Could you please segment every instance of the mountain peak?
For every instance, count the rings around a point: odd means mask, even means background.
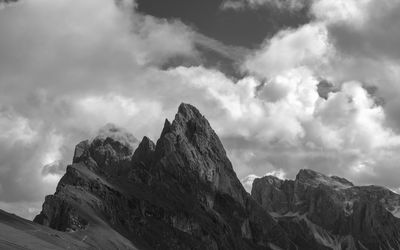
[[[73,164],[78,163],[84,163],[85,166],[93,170],[99,168],[111,175],[113,175],[122,170],[122,166],[127,167],[133,153],[133,149],[137,147],[138,141],[133,135],[123,128],[119,128],[113,124],[108,124],[100,129],[97,136],[90,140],[83,141],[76,145],[73,160]],[[150,143],[149,139],[144,138],[144,142]]]
[[[111,123],[108,123],[103,127],[99,130],[97,136],[92,140],[91,145],[102,145],[109,144],[116,150],[124,148],[126,150],[132,152],[136,147],[138,143],[138,139],[125,129],[117,126]]]
[[[217,135],[205,117],[200,113],[198,109],[189,104],[182,103],[179,107],[178,111],[172,124],[166,120],[162,134],[156,145],[156,156],[164,161],[169,161],[175,163],[164,166],[170,170],[167,171],[177,171],[177,168],[188,169],[199,175],[201,180],[222,192],[228,193],[242,202],[244,201],[243,195],[245,191],[238,180],[233,170],[232,164],[227,157],[223,146]],[[174,174],[178,176],[182,175],[181,170]]]
[[[322,175],[322,174],[316,171],[309,169],[300,169],[297,175],[296,174],[296,179],[298,180],[311,178],[315,178]]]
[[[190,104],[185,103],[181,103],[179,106],[177,115],[181,115],[187,119],[188,120],[192,118],[201,118],[203,117],[197,108]]]
[[[148,165],[151,161],[155,150],[155,146],[154,142],[150,140],[147,136],[144,136],[142,140],[137,148],[134,153],[131,160],[133,164],[140,163],[144,165]]]
[[[321,184],[323,185],[330,186],[336,188],[346,188],[351,187],[354,185],[352,183],[344,178],[335,177],[335,176],[331,177],[310,169],[301,169],[297,175],[296,176],[296,181],[309,185],[313,186],[317,186]]]

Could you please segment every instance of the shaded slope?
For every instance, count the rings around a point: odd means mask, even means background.
[[[0,249],[68,249],[95,249],[99,245],[92,245],[87,243],[83,240],[85,236],[82,234],[70,234],[56,231],[47,227],[36,224],[9,213],[0,210]]]

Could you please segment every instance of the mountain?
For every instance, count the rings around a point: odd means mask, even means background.
[[[376,186],[355,186],[346,179],[334,176],[329,177],[320,173],[310,170],[300,170],[295,180],[281,180],[273,176],[266,176],[254,180],[251,195],[263,208],[276,218],[279,223],[286,231],[292,240],[304,249],[346,249],[350,250],[357,249],[400,249],[400,196],[385,188]]]
[[[297,249],[285,231],[270,214],[259,205],[243,188],[234,171],[221,142],[205,117],[194,107],[188,104],[181,104],[172,123],[166,120],[160,137],[156,144],[145,136],[135,151],[126,143],[113,137],[98,137],[91,141],[83,141],[76,146],[72,165],[68,166],[65,174],[59,182],[55,194],[46,197],[41,213],[35,217],[34,222],[65,232],[85,234],[87,243],[95,243],[101,234],[105,249],[115,248],[124,249],[211,249]],[[118,239],[114,238],[117,233]]]
[[[244,178],[247,186],[253,181],[251,194],[246,192],[236,175],[220,140],[204,116],[194,107],[188,104],[181,104],[173,121],[166,120],[160,136],[156,143],[145,136],[140,142],[132,135],[109,124],[96,138],[80,142],[75,148],[72,164],[67,167],[66,172],[59,182],[54,194],[46,197],[40,214],[31,222],[10,214],[0,211],[0,249],[215,249],[328,250],[400,249],[400,196],[383,187],[371,186],[356,186],[346,179],[334,176],[330,177],[311,170],[300,170],[295,180],[282,180],[273,176]]]

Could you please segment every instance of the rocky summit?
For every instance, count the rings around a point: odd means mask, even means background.
[[[181,104],[173,121],[166,120],[160,136],[156,143],[145,137],[139,142],[132,135],[128,135],[111,126],[107,127],[107,132],[93,139],[80,142],[76,147],[72,162],[61,179],[54,194],[46,197],[41,213],[34,218],[35,224],[5,213],[0,218],[0,229],[11,230],[16,237],[6,236],[0,232],[0,247],[39,249],[208,249],[246,250],[251,249],[301,249],[307,250],[330,249],[400,249],[400,196],[384,188],[373,186],[357,187],[344,178],[327,176],[310,170],[301,170],[295,180],[283,180],[270,176],[254,179],[251,194],[246,192],[236,175],[220,140],[204,116],[194,107],[188,104]],[[27,240],[14,240],[19,237]]]
[[[357,249],[400,249],[400,196],[385,188],[374,186],[355,186],[346,179],[334,176],[329,177],[311,170],[300,170],[295,180],[281,180],[273,176],[267,176],[254,180],[251,195],[265,210],[270,212],[291,238],[302,249],[346,249],[350,250]]]

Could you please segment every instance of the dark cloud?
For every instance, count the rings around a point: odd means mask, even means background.
[[[270,37],[278,31],[284,28],[291,27],[297,27],[310,21],[307,9],[302,8],[294,12],[284,9],[278,10],[272,6],[242,11],[234,11],[227,10],[223,11],[221,7],[224,1],[222,0],[188,0],[184,1],[176,0],[166,0],[162,1],[156,0],[138,0],[138,10],[144,13],[156,16],[162,18],[176,18],[181,20],[185,23],[194,27],[201,33],[207,36],[227,44],[252,48],[259,45],[266,37]]]
[[[336,92],[338,91],[337,87],[334,86],[334,84],[326,80],[321,80],[318,85],[317,88],[318,93],[321,98],[328,99],[329,94],[332,93]]]
[[[389,3],[384,1],[373,1],[365,11],[365,16],[363,22],[359,25],[354,25],[351,23],[344,22],[334,23],[328,26],[331,37],[337,49],[341,51],[343,54],[352,55],[359,57],[365,57],[381,61],[382,57],[396,60],[400,59],[400,52],[398,49],[398,42],[400,39],[400,4],[394,1]]]

